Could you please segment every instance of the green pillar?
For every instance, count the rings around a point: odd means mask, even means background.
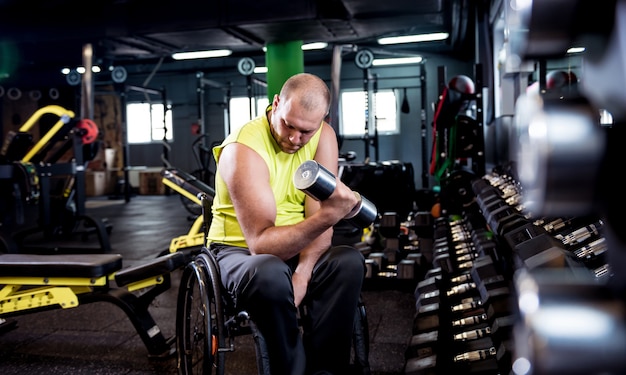
[[[271,104],[275,94],[279,93],[282,86],[288,78],[295,74],[304,72],[304,67],[302,45],[302,41],[288,41],[290,42],[273,43],[266,45],[266,64],[268,71],[266,75],[267,79],[267,94]]]

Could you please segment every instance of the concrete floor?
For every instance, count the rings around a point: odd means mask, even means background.
[[[8,321],[17,325],[12,329],[0,329],[0,373],[4,375],[19,374],[133,374],[177,374],[175,355],[159,359],[149,357],[147,350],[125,313],[116,305],[106,302],[95,302],[68,309],[44,311],[12,317]],[[167,250],[172,239],[187,233],[192,224],[177,194],[158,196],[135,196],[128,202],[101,197],[87,199],[87,215],[94,218],[106,219],[112,228],[109,238],[112,252],[122,254],[124,267],[140,264],[154,258],[160,253]],[[369,281],[364,289],[362,296],[366,306],[370,333],[370,364],[373,375],[387,375],[402,374],[405,362],[404,354],[411,334],[415,310],[415,299],[412,285],[374,282]],[[157,297],[148,310],[166,337],[175,337],[176,300],[180,270],[172,273],[172,287]],[[227,374],[246,375],[255,373],[254,353],[250,335],[238,338],[235,352],[227,355]],[[97,239],[93,237],[76,240],[74,252],[98,252],[99,246]],[[49,250],[53,253],[66,250]]]

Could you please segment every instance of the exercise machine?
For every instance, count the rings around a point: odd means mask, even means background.
[[[192,150],[197,166],[197,168],[188,173],[185,179],[189,181],[190,180],[195,179],[208,186],[203,186],[204,191],[208,193],[206,189],[207,187],[212,189],[214,187],[215,171],[211,170],[211,161],[213,158],[211,150],[213,146],[219,144],[219,140],[209,144],[208,142],[209,138],[209,134],[203,134],[192,143]],[[195,218],[201,215],[202,211],[198,201],[194,200],[188,199],[185,194],[180,194],[181,201],[185,209]]]
[[[55,251],[72,248],[71,244],[77,236],[84,240],[91,234],[96,233],[99,243],[99,249],[103,252],[110,252],[109,234],[111,229],[105,221],[92,217],[85,212],[85,162],[95,155],[94,150],[97,146],[98,126],[89,119],[74,120],[75,112],[56,105],[49,105],[36,111],[17,132],[10,132],[7,137],[0,152],[2,158],[0,180],[4,193],[2,200],[7,209],[3,219],[2,248],[0,252],[50,251],[51,247]],[[58,121],[35,143],[29,131],[44,115],[58,115]],[[33,238],[37,239],[37,233],[42,241],[27,241]]]
[[[16,328],[17,323],[9,318],[19,315],[38,312],[42,310],[76,308],[84,304],[103,301],[115,304],[125,312],[146,347],[149,356],[157,358],[170,356],[174,351],[173,345],[174,339],[165,337],[148,309],[152,301],[159,295],[171,287],[171,273],[185,265],[189,259],[186,254],[179,252],[164,255],[137,266],[123,268],[123,260],[121,254],[55,254],[51,255],[31,254],[0,254],[0,328]]]
[[[199,195],[203,194],[206,200],[212,203],[215,193],[214,189],[195,176],[186,172],[173,167],[163,168],[161,172],[163,184],[179,194],[190,204],[195,204],[202,214],[202,205]],[[168,250],[171,253],[179,251],[183,249],[198,248],[204,246],[205,242],[205,232],[204,228],[208,229],[210,222],[210,210],[204,215],[199,215],[195,216],[192,226],[187,233],[173,239]]]
[[[151,358],[161,358],[173,355],[175,338],[165,337],[149,311],[149,307],[156,297],[170,289],[172,273],[186,266],[198,252],[198,248],[204,244],[203,215],[196,220],[187,234],[173,239],[169,249],[154,259],[132,267],[124,268],[122,256],[118,254],[0,254],[0,330],[16,328],[16,323],[11,317],[45,310],[77,307],[83,304],[102,301],[113,303],[124,311],[142,340]],[[164,184],[200,204],[197,194],[203,192],[208,202],[213,201],[208,194],[214,190],[186,173],[170,167],[162,170]]]

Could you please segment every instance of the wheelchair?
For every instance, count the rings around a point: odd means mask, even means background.
[[[235,339],[240,336],[251,334],[254,340],[258,375],[270,375],[267,350],[263,337],[246,311],[236,309],[221,282],[217,261],[208,248],[203,247],[185,267],[181,276],[177,303],[176,334],[177,355],[179,374],[210,374],[221,375],[225,373],[226,354],[235,351]],[[365,305],[360,299],[355,314],[351,355],[351,374],[370,375],[369,358],[369,331]],[[204,213],[208,210],[208,202],[202,199]]]

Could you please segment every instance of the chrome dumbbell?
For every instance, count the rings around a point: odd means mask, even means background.
[[[308,160],[301,164],[296,171],[293,177],[293,182],[296,187],[304,192],[311,197],[319,201],[327,199],[333,192],[336,186],[337,180],[335,175],[316,161],[312,160]],[[360,201],[344,219],[356,226],[361,228],[369,226],[377,217],[377,209],[374,204],[355,191],[354,193]]]

